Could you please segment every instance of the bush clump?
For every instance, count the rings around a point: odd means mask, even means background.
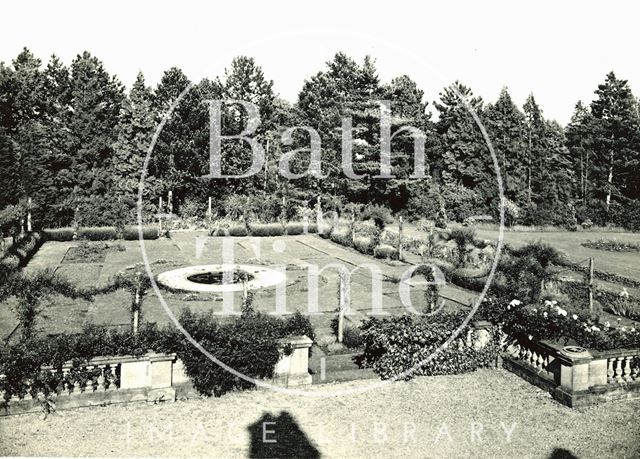
[[[452,332],[463,322],[465,313],[441,313],[431,316],[427,316],[416,319],[408,315],[383,319],[375,318],[367,319],[360,328],[364,347],[361,363],[362,367],[369,367],[383,379],[398,377],[407,380],[417,375],[443,375],[460,374],[495,365],[499,347],[492,340],[479,350],[470,343],[458,339],[434,354],[450,337]],[[465,337],[471,331],[469,327],[465,327],[458,336]]]
[[[89,227],[85,228],[78,229],[78,238],[93,241],[98,241],[115,240],[117,237],[117,230],[113,227]]]
[[[64,227],[66,228],[45,229],[44,234],[47,240],[52,241],[69,241],[73,240],[75,233],[75,229],[71,227]]]
[[[376,246],[374,238],[365,236],[356,236],[353,241],[353,247],[360,252],[368,255],[372,255],[375,247]]]
[[[348,247],[352,247],[351,235],[351,231],[347,228],[341,227],[337,227],[333,229],[330,235],[330,240],[338,244]]]
[[[398,260],[399,256],[398,250],[390,245],[383,244],[374,248],[374,257],[381,259]]]
[[[284,235],[284,228],[282,224],[278,223],[266,223],[262,224],[254,224],[250,225],[250,231],[252,236],[261,237],[267,237],[280,236]]]

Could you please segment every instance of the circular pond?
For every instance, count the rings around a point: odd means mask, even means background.
[[[215,265],[200,265],[177,269],[158,274],[157,283],[173,290],[200,292],[230,292],[243,290],[243,280],[248,288],[253,290],[273,286],[285,281],[286,277],[284,273],[260,266],[233,264],[219,264]]]

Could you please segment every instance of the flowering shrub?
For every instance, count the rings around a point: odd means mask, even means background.
[[[479,317],[486,319],[501,327],[506,334],[516,339],[541,340],[550,340],[578,345],[589,349],[606,350],[625,348],[640,348],[640,330],[635,328],[613,327],[611,323],[607,322],[602,323],[598,320],[593,320],[584,312],[571,313],[566,309],[560,306],[554,301],[546,301],[537,307],[525,306],[516,298],[506,305],[487,297],[478,312]]]
[[[632,242],[619,241],[615,240],[600,239],[596,241],[587,241],[581,244],[584,247],[600,250],[618,252],[640,252],[640,244]]]
[[[369,255],[373,254],[373,251],[375,246],[375,242],[372,237],[362,236],[356,236],[353,241],[353,247],[361,253]]]
[[[440,375],[465,373],[481,367],[491,366],[495,364],[498,350],[497,346],[492,340],[483,349],[477,349],[461,338],[455,340],[441,351],[432,356],[433,353],[449,339],[452,333],[464,320],[466,313],[441,313],[416,319],[407,315],[383,319],[371,318],[361,325],[361,335],[364,347],[362,358],[360,364],[364,367],[371,367],[375,373],[384,379],[396,377],[427,359],[430,359],[404,378],[409,379],[415,375]],[[472,331],[466,326],[458,336],[465,337]]]

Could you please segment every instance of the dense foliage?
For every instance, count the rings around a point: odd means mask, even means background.
[[[3,233],[17,235],[30,209],[35,227],[114,226],[117,232],[135,221],[138,186],[142,164],[158,123],[183,91],[193,85],[166,122],[150,160],[143,196],[142,218],[149,223],[157,212],[176,212],[188,218],[223,216],[249,223],[283,223],[300,217],[300,209],[312,209],[318,197],[323,208],[341,213],[353,202],[434,220],[439,227],[477,215],[498,215],[498,196],[493,163],[479,129],[468,108],[472,108],[489,132],[504,179],[506,224],[550,224],[568,227],[614,224],[633,229],[640,228],[640,186],[636,176],[640,156],[640,126],[638,104],[627,82],[610,72],[595,92],[595,100],[588,106],[578,103],[572,120],[566,128],[546,119],[532,94],[520,109],[504,88],[495,102],[486,103],[458,81],[443,89],[433,107],[439,118],[432,121],[428,97],[409,76],[400,76],[381,83],[371,57],[359,63],[339,52],[323,69],[306,80],[293,106],[275,95],[272,84],[252,58],[236,57],[222,77],[193,83],[179,68],[168,69],[155,89],[147,86],[141,73],[127,93],[118,79],[108,74],[101,61],[85,51],[66,66],[54,55],[46,65],[25,48],[10,64],[0,63],[0,224]],[[208,178],[209,123],[206,100],[226,98],[248,100],[259,106],[261,122],[254,136],[268,151],[266,165],[258,174],[241,180]],[[279,163],[286,153],[293,174],[312,170],[307,154],[311,135],[299,128],[292,133],[287,144],[280,139],[284,128],[307,125],[318,131],[321,141],[323,179],[308,175],[286,181],[278,175]],[[381,145],[379,100],[391,100],[389,123],[393,138],[392,179],[378,180]],[[224,174],[245,172],[252,160],[247,142],[225,142],[222,161]],[[340,127],[344,117],[350,117],[353,129],[353,174],[364,175],[363,180],[353,180],[340,171],[342,143]],[[414,141],[409,126],[423,131],[427,179],[414,179]],[[225,106],[222,113],[223,135],[242,131],[248,116],[236,106]],[[370,216],[377,226],[386,211],[382,210]],[[212,197],[212,214],[208,213],[206,202]]]
[[[160,328],[147,324],[136,334],[130,331],[120,332],[92,326],[86,328],[81,334],[47,337],[31,336],[7,346],[0,346],[0,374],[6,375],[6,379],[0,381],[0,391],[4,390],[5,401],[14,395],[22,396],[26,394],[27,380],[31,380],[31,395],[56,393],[61,390],[62,376],[60,369],[65,362],[73,361],[73,368],[65,381],[76,391],[85,390],[87,383],[96,384],[91,375],[94,370],[87,368],[87,361],[96,356],[141,355],[149,351],[164,352],[175,352],[185,365],[187,373],[197,390],[202,394],[219,396],[231,390],[249,388],[252,384],[231,374],[210,360],[188,341],[181,332],[172,327]],[[180,315],[180,323],[203,347],[223,363],[252,378],[268,378],[272,376],[275,364],[286,349],[279,343],[279,339],[293,335],[306,335],[314,339],[313,330],[307,318],[297,314],[285,319],[259,314],[255,314],[222,324],[211,315],[190,313],[187,309]],[[58,371],[54,372],[40,370],[40,366],[50,366]]]
[[[417,375],[441,375],[465,373],[483,367],[494,365],[498,354],[498,347],[492,340],[479,350],[466,340],[468,334],[472,333],[470,327],[464,327],[456,339],[440,351],[436,352],[452,335],[453,331],[461,325],[466,315],[462,313],[440,313],[434,315],[417,318],[407,315],[384,319],[370,318],[361,325],[361,336],[364,346],[361,364],[366,367],[370,367],[383,379],[398,377],[406,371],[413,370],[402,378],[407,379]]]
[[[550,340],[565,344],[574,344],[590,349],[600,350],[640,348],[640,331],[634,327],[628,328],[616,326],[607,321],[602,321],[598,318],[591,318],[588,312],[580,311],[571,311],[562,307],[555,301],[546,300],[541,304],[527,306],[518,300],[513,300],[509,303],[488,298],[482,305],[478,312],[477,316],[500,326],[507,335],[520,340]]]

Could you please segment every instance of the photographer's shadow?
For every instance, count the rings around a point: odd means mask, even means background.
[[[250,434],[251,440],[249,455],[252,458],[320,458],[320,453],[312,444],[306,435],[300,428],[294,418],[287,412],[282,412],[277,417],[270,413],[266,413],[258,420],[247,428]]]

